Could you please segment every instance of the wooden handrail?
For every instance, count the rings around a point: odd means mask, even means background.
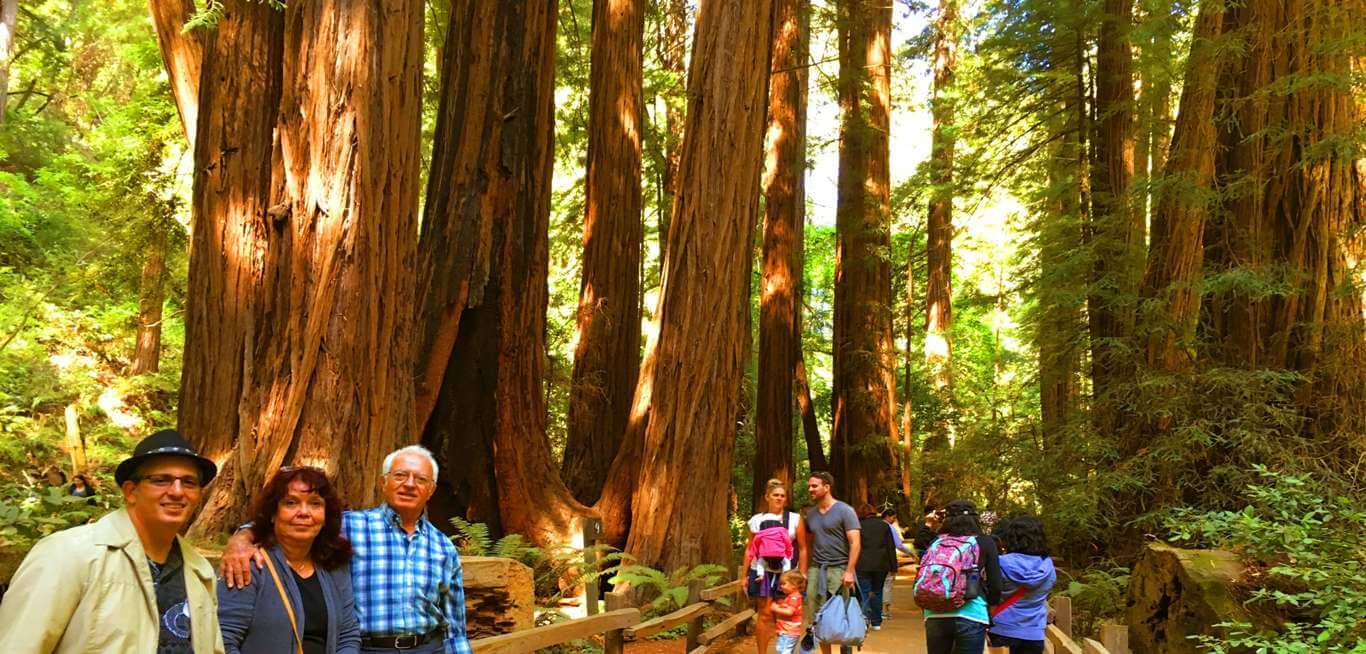
[[[655,618],[627,628],[625,632],[626,639],[642,639],[687,623],[696,618],[704,617],[713,610],[709,603],[699,602],[680,609],[660,617]]]
[[[755,616],[755,611],[752,609],[747,609],[733,615],[725,620],[715,625],[701,634],[698,639],[702,645],[708,645],[714,641],[724,636],[736,627]]]
[[[1084,654],[1082,648],[1077,645],[1073,640],[1054,624],[1048,625],[1045,633],[1047,642],[1051,643],[1059,654]]]
[[[739,579],[714,587],[702,590],[700,596],[702,601],[712,601],[741,591],[744,587],[744,581]]]
[[[493,653],[516,654],[534,652],[540,649],[590,637],[605,632],[624,629],[640,620],[639,609],[627,608],[608,612],[584,618],[482,639],[473,640],[470,644],[473,652],[480,654]]]

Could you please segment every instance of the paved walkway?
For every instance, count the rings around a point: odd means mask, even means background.
[[[922,613],[914,604],[912,597],[914,578],[907,567],[902,567],[894,583],[892,618],[884,621],[881,631],[868,631],[868,637],[861,650],[856,650],[857,654],[922,654],[926,652]],[[725,654],[756,654],[753,636],[746,637],[732,640],[716,650]]]

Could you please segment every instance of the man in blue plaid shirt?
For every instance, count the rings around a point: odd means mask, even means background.
[[[385,502],[376,508],[343,513],[343,533],[351,542],[355,554],[350,563],[356,609],[362,632],[361,654],[469,654],[471,650],[467,637],[462,573],[458,553],[450,540],[425,518],[425,509],[435,489],[438,465],[429,451],[417,445],[395,451],[384,459],[382,482]],[[249,565],[259,550],[251,543],[249,532],[240,532],[231,538],[223,558],[223,577],[230,588],[243,586],[250,582]]]

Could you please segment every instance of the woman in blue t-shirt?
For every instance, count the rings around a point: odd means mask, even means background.
[[[992,647],[1008,647],[1010,654],[1039,654],[1043,653],[1048,614],[1047,598],[1056,580],[1054,564],[1048,555],[1046,539],[1041,522],[1033,516],[1021,516],[1012,518],[998,527],[994,533],[1005,553],[998,557],[1003,577],[1003,604],[1010,603],[995,616],[990,631],[990,639]]]

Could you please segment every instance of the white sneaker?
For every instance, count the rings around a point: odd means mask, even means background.
[[[882,627],[880,626],[882,625],[874,625],[871,627],[873,631],[880,631]]]

